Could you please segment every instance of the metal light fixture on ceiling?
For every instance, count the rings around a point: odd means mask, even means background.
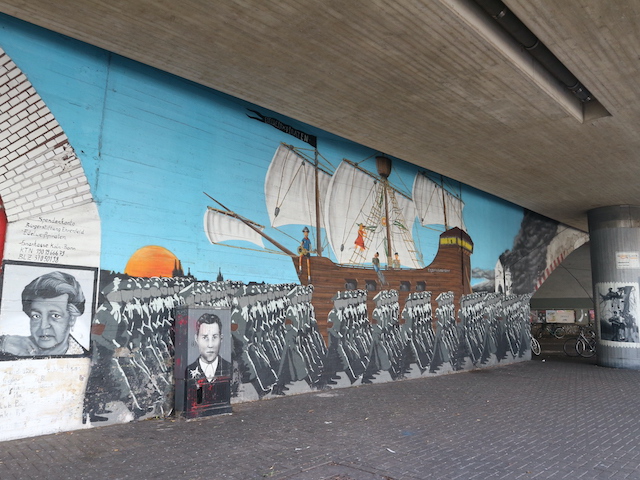
[[[611,115],[579,80],[569,70],[528,28],[501,0],[439,0],[444,4],[503,54],[521,71],[564,108],[568,113],[581,122]]]

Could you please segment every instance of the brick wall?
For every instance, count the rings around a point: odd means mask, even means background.
[[[26,77],[4,51],[0,50],[0,196],[4,204],[8,221],[14,221],[92,201],[92,196],[81,164],[62,129]]]

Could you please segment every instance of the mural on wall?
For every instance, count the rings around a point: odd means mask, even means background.
[[[315,287],[290,284],[243,284],[228,281],[214,282],[199,281],[191,277],[161,278],[142,278],[102,273],[110,282],[104,285],[92,336],[95,340],[94,363],[85,398],[85,420],[94,424],[169,415],[172,410],[170,394],[174,373],[171,366],[175,351],[176,310],[189,306],[198,310],[213,306],[230,310],[231,350],[230,376],[222,375],[228,383],[232,403],[297,393],[463,370],[509,361],[529,358],[529,296],[475,293],[462,296],[458,322],[451,291],[441,294],[432,313],[431,292],[413,292],[401,309],[397,291],[383,290],[373,296],[365,290],[344,290],[335,294],[328,324],[328,343],[321,335],[312,301]],[[367,311],[368,300],[375,305],[370,317]],[[187,367],[182,373],[188,382],[190,373]]]
[[[520,230],[514,240],[513,248],[502,253],[499,258],[494,271],[494,282],[486,282],[481,288],[494,290],[500,292],[519,294],[525,294],[534,292],[563,260],[573,251],[588,241],[588,234],[571,228],[526,209]]]
[[[0,77],[14,101],[0,106],[2,133],[9,132],[10,142],[0,143],[0,191],[7,219],[0,311],[0,329],[5,345],[20,341],[31,349],[26,357],[12,349],[9,361],[0,362],[0,382],[15,386],[8,398],[0,398],[1,439],[174,414],[176,396],[200,406],[209,395],[232,403],[291,394],[459,371],[529,358],[529,297],[548,270],[582,238],[574,231],[441,176],[309,127],[124,59],[75,42],[56,43],[41,31],[35,40],[28,36],[36,28],[1,19],[7,30],[0,30],[0,42],[11,46],[31,72],[74,141],[75,151],[50,111],[15,64],[1,51],[0,62],[8,72]],[[43,353],[55,336],[31,331],[20,299],[29,282],[47,275],[76,278],[85,299],[84,311],[66,317],[60,350],[74,341],[85,350]],[[180,357],[179,314],[186,308],[228,311],[228,318],[221,318],[228,347],[217,355],[225,371],[208,377],[196,356]],[[40,56],[65,60],[64,74],[37,60]],[[194,383],[184,399],[176,390],[176,379],[189,383],[192,371]],[[35,386],[27,381],[35,371],[46,382]],[[218,378],[224,394],[207,390]],[[196,349],[200,331],[186,336]],[[70,304],[71,291],[55,295]],[[64,413],[49,411],[51,399]],[[218,328],[204,321],[204,331]]]
[[[272,228],[288,225],[304,225],[302,238],[296,252],[276,240],[266,232],[265,228],[246,218],[246,213],[232,211],[224,206],[223,200],[208,196],[221,208],[209,207],[204,214],[205,233],[212,244],[243,240],[264,248],[265,241],[291,258],[300,283],[304,285],[314,285],[314,305],[324,329],[324,319],[329,314],[332,297],[343,288],[364,289],[372,292],[390,288],[399,290],[403,304],[410,291],[422,291],[437,285],[439,292],[451,290],[458,296],[471,292],[470,256],[473,252],[473,242],[464,229],[462,210],[464,205],[460,197],[444,187],[442,177],[439,184],[425,172],[417,170],[413,175],[411,192],[401,190],[388,180],[393,171],[391,158],[378,155],[374,161],[355,163],[345,158],[336,169],[315,149],[310,152],[283,143],[276,150],[264,179],[265,202]],[[431,263],[425,267],[419,244],[413,238],[416,218],[419,226],[441,229],[437,254]],[[313,232],[314,245],[310,237],[308,225]]]
[[[598,315],[600,327],[600,341],[636,343],[640,342],[638,322],[634,315],[638,306],[638,283],[627,282],[623,283],[603,282],[596,285],[598,300]]]
[[[0,108],[0,230],[2,269],[0,310],[0,383],[6,386],[0,399],[0,439],[5,440],[81,428],[84,399],[90,368],[91,339],[90,334],[100,263],[101,229],[97,211],[83,167],[57,120],[21,70],[4,51],[0,49],[0,87],[3,97]]]

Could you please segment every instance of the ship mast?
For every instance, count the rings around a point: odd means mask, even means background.
[[[321,258],[322,255],[322,241],[321,236],[320,205],[319,182],[319,170],[318,151],[316,148],[314,151],[314,160],[315,182],[315,216],[316,244],[316,255]]]
[[[447,218],[447,212],[446,199],[444,185],[444,179],[442,175],[440,175],[440,184],[442,196],[443,208],[443,212],[445,227],[445,231],[449,229]]]
[[[378,173],[383,181],[385,216],[386,239],[387,245],[387,265],[391,265],[392,259],[391,228],[389,215],[388,196],[387,190],[388,184],[388,178],[391,172],[391,161],[388,157],[378,156],[376,159],[376,164]]]

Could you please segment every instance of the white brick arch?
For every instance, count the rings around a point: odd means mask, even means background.
[[[36,257],[21,255],[19,249],[12,245],[12,240],[18,239],[24,230],[24,222],[29,219],[56,218],[73,219],[73,224],[90,225],[92,233],[74,241],[87,244],[91,236],[92,247],[75,258],[73,250],[59,263],[85,264],[99,267],[100,246],[99,236],[99,218],[90,188],[81,163],[63,130],[25,75],[5,52],[0,48],[0,198],[4,206],[8,224],[4,259],[11,260],[43,261],[44,256]],[[96,244],[96,226],[98,231]]]
[[[81,164],[62,129],[26,77],[4,51],[0,50],[0,192],[9,222],[60,209],[93,201],[89,186]]]

